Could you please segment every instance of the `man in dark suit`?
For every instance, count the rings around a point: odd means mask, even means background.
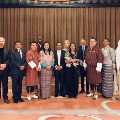
[[[22,80],[25,73],[26,59],[25,60],[26,56],[25,52],[22,50],[22,44],[19,40],[18,42],[15,42],[15,51],[14,49],[11,53],[11,69],[12,83],[12,87],[13,99],[14,103],[18,103],[18,101],[23,102],[25,101],[21,98],[22,90]]]
[[[65,61],[64,56],[65,58],[65,51],[62,50],[62,43],[61,42],[57,42],[56,45],[57,51],[56,49],[54,53],[55,65],[55,93],[54,97],[58,97],[58,96],[60,92],[60,96],[65,97],[64,90],[64,75]],[[59,87],[60,85],[60,89]]]
[[[38,35],[37,40],[37,47],[39,53],[42,49],[43,51],[43,40],[42,35]]]
[[[81,89],[80,93],[84,93],[85,92],[84,85],[84,77],[86,77],[86,94],[89,94],[89,83],[87,81],[87,73],[84,69],[83,64],[83,62],[85,58],[84,59],[86,48],[87,50],[86,42],[83,38],[80,42],[80,45],[78,51],[78,56],[80,60],[80,68],[81,82]]]
[[[9,70],[10,56],[10,51],[9,51],[4,48],[5,42],[5,38],[1,37],[0,38],[0,84],[2,81],[3,94],[3,98],[5,103],[9,104],[10,103],[8,99],[7,92],[8,94],[8,80]]]
[[[43,50],[44,44],[43,40],[43,36],[42,35],[38,35],[37,38],[37,47],[38,53]],[[37,86],[34,86],[34,90],[35,94],[37,94],[39,90],[39,85],[35,85]],[[40,77],[41,73],[42,72],[38,72],[38,76]]]

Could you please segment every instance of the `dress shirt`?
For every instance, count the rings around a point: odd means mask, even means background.
[[[59,67],[60,65],[60,60],[61,54],[61,50],[57,50],[58,62]]]

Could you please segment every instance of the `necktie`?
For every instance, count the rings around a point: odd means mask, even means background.
[[[19,49],[18,52],[20,56],[20,58],[22,58],[21,53],[21,51]]]
[[[84,58],[85,46],[82,46],[83,56],[83,60]]]

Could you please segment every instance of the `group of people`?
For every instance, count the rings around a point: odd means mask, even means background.
[[[64,40],[64,49],[61,42],[56,42],[56,50],[53,52],[51,51],[49,42],[43,42],[41,34],[38,37],[38,42],[34,41],[30,42],[30,49],[26,52],[22,48],[22,44],[19,40],[15,42],[15,49],[12,51],[7,50],[4,48],[5,42],[5,38],[0,37],[0,81],[2,82],[3,94],[3,98],[5,103],[9,104],[10,102],[7,95],[8,91],[8,80],[9,70],[11,75],[12,81],[12,90],[13,96],[12,96],[14,103],[23,102],[25,101],[21,98],[22,92],[22,81],[26,72],[26,82],[27,100],[37,99],[39,95],[44,99],[51,98],[51,85],[53,73],[54,70],[55,82],[55,92],[54,96],[55,98],[59,96],[73,98],[77,98],[78,93],[86,93],[88,97],[92,97],[94,99],[98,99],[98,92],[102,94],[104,98],[108,98],[113,96],[114,88],[114,73],[116,60],[118,60],[115,55],[115,50],[110,47],[110,43],[109,39],[105,38],[103,42],[104,47],[101,49],[97,46],[97,42],[96,38],[90,38],[90,46],[86,46],[86,42],[83,38],[80,42],[80,46],[77,50],[76,44],[72,43],[68,40]],[[40,86],[40,95],[35,94],[35,90],[39,84]],[[81,76],[81,88],[80,92],[79,92],[79,76]],[[84,82],[86,77],[86,89],[84,84]],[[118,69],[119,71],[119,66]]]

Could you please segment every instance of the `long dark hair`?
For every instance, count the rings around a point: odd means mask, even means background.
[[[45,42],[44,42],[43,46],[47,43],[49,44],[49,49],[48,50],[50,56],[50,51],[51,51],[50,47],[50,43],[47,41]],[[45,51],[45,48],[43,47],[43,50],[46,55]]]
[[[69,49],[69,53],[71,53],[71,48],[70,48],[72,44],[74,44],[75,46],[75,51],[76,53],[76,44],[75,43],[70,43]]]

